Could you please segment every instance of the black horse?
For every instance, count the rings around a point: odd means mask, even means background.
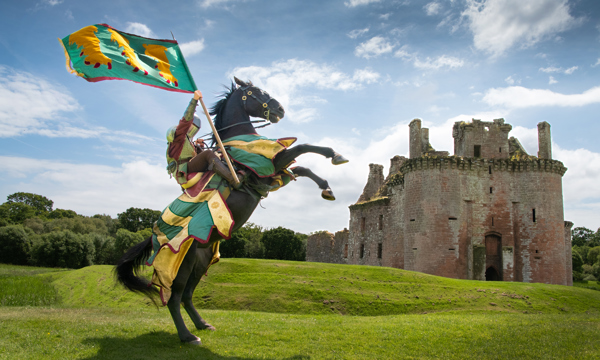
[[[238,86],[232,84],[231,89],[216,103],[211,112],[215,117],[215,125],[221,138],[225,140],[234,136],[257,133],[249,117],[258,117],[276,124],[284,115],[284,110],[277,100],[271,98],[269,94],[250,83],[234,78]],[[210,265],[213,255],[212,246],[200,247],[195,240],[189,249],[171,286],[171,296],[167,304],[180,338],[182,342],[197,345],[201,344],[200,339],[189,331],[181,317],[180,304],[184,307],[197,329],[216,330],[213,326],[207,323],[198,313],[192,301],[193,292]],[[144,294],[155,301],[159,291],[145,279],[138,276],[138,272],[152,253],[152,236],[129,249],[118,262],[115,271],[117,281],[124,285],[127,289]],[[233,231],[241,227],[249,218],[260,201],[262,195],[251,186],[244,186],[238,190],[232,190],[226,202],[232,214],[235,223]],[[276,172],[280,171],[298,156],[308,152],[317,153],[331,159],[334,165],[345,163],[346,159],[329,148],[303,144],[283,150],[273,159]],[[315,181],[322,191],[322,196],[329,200],[335,199],[326,181],[317,176],[309,168],[295,167],[292,172],[297,176],[305,176]],[[260,178],[252,174],[248,182],[267,185],[271,182],[268,178]],[[210,237],[208,245],[223,239],[215,230]]]

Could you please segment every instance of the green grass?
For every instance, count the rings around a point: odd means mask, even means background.
[[[117,359],[281,359],[296,360],[319,359],[385,359],[446,358],[450,359],[565,358],[591,359],[600,357],[600,292],[579,286],[569,287],[555,285],[455,280],[390,268],[244,259],[225,259],[211,268],[198,287],[194,299],[203,317],[218,329],[214,332],[192,330],[203,340],[203,347],[194,347],[180,344],[167,308],[156,309],[142,296],[127,292],[115,284],[110,266],[94,266],[77,270],[43,269],[0,265],[0,280],[39,281],[44,285],[28,292],[41,294],[43,289],[54,289],[56,296],[49,306],[39,307],[0,306],[0,359]],[[184,313],[189,329],[194,327]]]
[[[55,273],[63,269],[38,268],[23,266],[19,266],[0,264],[0,306],[42,306],[58,304],[59,300],[58,292],[51,283],[53,279],[52,276],[39,276],[39,274],[44,274]]]
[[[194,347],[180,344],[167,311],[163,308],[159,311],[132,309],[75,309],[5,308],[0,314],[0,358],[23,359],[227,359],[386,359],[433,358],[456,359],[476,358],[483,359],[513,359],[517,358],[548,359],[594,359],[600,355],[598,335],[600,328],[600,317],[596,315],[554,315],[493,313],[441,313],[422,315],[368,316],[305,315],[207,310],[202,313],[218,330],[214,332],[193,330],[203,341],[203,347]]]
[[[194,302],[198,308],[220,310],[241,310],[295,314],[333,314],[367,316],[390,315],[454,311],[500,311],[516,313],[600,313],[600,292],[577,287],[540,284],[456,280],[419,273],[390,268],[252,259],[224,259],[209,270],[209,275],[203,278],[194,295]],[[115,284],[110,266],[93,266],[82,269],[50,275],[65,307],[130,307],[153,306],[149,300],[139,295],[128,292]]]
[[[573,284],[573,286],[582,288],[596,290],[600,291],[600,283],[599,285],[597,281],[574,281]]]

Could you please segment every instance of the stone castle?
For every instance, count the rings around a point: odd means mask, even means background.
[[[398,156],[392,158],[388,176],[384,177],[382,165],[371,164],[367,183],[357,202],[350,206],[350,227],[334,234],[323,232],[310,236],[307,243],[307,261],[384,266],[392,267],[459,279],[514,281],[572,285],[571,244],[571,222],[564,221],[562,190],[562,177],[567,170],[562,162],[552,159],[550,126],[546,121],[538,124],[539,150],[537,156],[528,155],[517,139],[508,136],[512,126],[499,119],[489,122],[473,119],[471,123],[457,122],[453,126],[454,156],[445,151],[436,151],[429,142],[429,129],[421,127],[421,120],[415,119],[410,123],[409,158]]]

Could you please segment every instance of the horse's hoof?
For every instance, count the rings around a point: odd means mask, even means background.
[[[350,161],[338,153],[334,153],[334,157],[332,159],[332,164],[334,165],[338,165],[343,164],[348,162]]]
[[[190,341],[181,341],[187,344],[197,346],[202,345],[201,339],[199,337],[195,337],[195,339]]]
[[[209,324],[206,324],[206,326],[202,328],[197,328],[200,330],[205,330],[216,331],[216,328],[213,326]]]
[[[336,199],[331,189],[329,188],[328,188],[322,191],[322,198],[326,200],[332,201],[336,200]]]

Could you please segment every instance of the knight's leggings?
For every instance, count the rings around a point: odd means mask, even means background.
[[[205,150],[198,154],[189,161],[187,165],[187,173],[202,172],[208,170],[208,168],[213,159],[218,159],[217,155],[215,155],[213,151],[209,150]]]

